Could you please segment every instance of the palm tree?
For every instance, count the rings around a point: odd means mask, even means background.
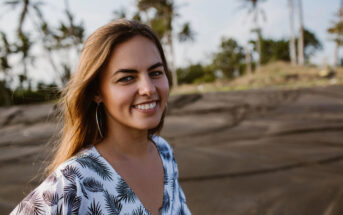
[[[261,58],[262,54],[261,49],[261,41],[262,37],[261,30],[259,24],[259,18],[261,14],[264,20],[266,20],[266,18],[264,10],[259,7],[260,4],[267,0],[240,0],[242,3],[241,8],[243,8],[247,9],[249,15],[252,14],[253,18],[253,22],[254,26],[252,30],[252,32],[255,32],[257,36],[256,41],[256,47],[258,54],[257,67],[258,72],[261,64]]]
[[[181,30],[178,34],[178,38],[180,42],[194,41],[195,34],[191,27],[189,22],[185,22],[187,23],[184,23]]]
[[[298,46],[298,61],[299,65],[304,65],[304,34],[303,19],[302,2],[302,0],[298,0],[298,7],[299,25],[299,29]]]
[[[288,0],[289,13],[290,23],[290,55],[291,63],[292,65],[296,65],[296,50],[294,32],[294,9],[293,0]]]
[[[31,56],[30,53],[31,50],[33,45],[33,41],[29,39],[29,34],[27,33],[22,32],[18,31],[18,36],[17,34],[18,39],[17,43],[15,45],[16,49],[15,52],[17,53],[21,53],[22,55],[21,59],[22,61],[23,69],[23,73],[19,75],[20,88],[22,91],[23,87],[23,84],[26,80],[28,83],[28,88],[30,89],[31,87],[30,82],[28,76],[28,66],[30,62],[29,63],[30,58],[32,63],[33,61],[34,56]]]
[[[118,10],[113,11],[113,18],[112,20],[120,19],[122,18],[126,18],[127,16],[127,12],[126,8],[123,7]]]
[[[328,29],[328,33],[333,34],[335,35],[333,41],[335,42],[334,57],[334,65],[335,67],[338,66],[338,62],[339,56],[338,57],[339,46],[340,48],[343,44],[343,0],[341,0],[340,4],[340,8],[338,13],[339,19],[337,23],[335,23],[333,24],[335,25]]]
[[[19,18],[17,30],[17,37],[18,39],[16,45],[15,43],[16,48],[15,53],[21,53],[22,57],[23,73],[19,75],[20,88],[23,89],[23,83],[27,80],[29,89],[31,87],[30,82],[27,76],[29,60],[30,58],[33,63],[33,56],[30,55],[30,51],[34,43],[34,42],[29,39],[29,34],[23,31],[25,21],[30,13],[32,20],[41,15],[41,11],[40,6],[41,8],[42,2],[40,1],[24,0],[8,0],[4,2],[4,6],[9,6],[13,9],[20,8]],[[34,11],[34,14],[29,12]]]
[[[8,74],[8,72],[11,68],[11,66],[9,63],[9,57],[12,53],[13,52],[10,44],[7,39],[7,35],[3,32],[0,32],[1,37],[0,44],[0,72],[2,72],[4,78],[0,82],[0,97],[3,98],[3,104],[6,105],[10,105],[11,102],[10,97],[10,92],[7,87],[7,82],[6,78]]]
[[[161,38],[165,38],[167,45],[169,49],[170,59],[170,67],[172,74],[172,78],[173,86],[175,87],[178,85],[177,80],[177,76],[176,71],[174,66],[175,58],[172,33],[173,31],[173,22],[176,15],[175,9],[176,11],[175,5],[173,0],[138,0],[138,9],[146,14],[146,20],[150,26],[154,29]],[[155,9],[156,11],[155,15],[151,18],[147,16],[147,11],[151,9]]]
[[[57,29],[48,24],[42,14],[40,20],[40,25],[38,30],[41,35],[42,42],[46,55],[51,66],[53,70],[57,75],[62,86],[64,86],[70,78],[72,65],[71,61],[67,62],[60,62],[53,57],[55,53],[61,52],[65,55],[76,51],[76,55],[80,55],[81,51],[81,44],[83,43],[85,35],[84,34],[85,30],[82,22],[78,23],[75,23],[75,18],[69,8],[68,0],[65,0],[65,8],[64,12],[66,17],[67,22],[61,21]]]
[[[251,74],[252,73],[251,60],[251,54],[248,42],[245,47],[245,54],[246,68],[246,72],[247,74]]]
[[[173,86],[177,87],[178,83],[176,70],[175,67],[175,60],[173,32],[176,30],[173,27],[173,23],[175,22],[175,18],[178,16],[177,11],[177,7],[175,4],[174,0],[138,0],[137,5],[138,9],[142,14],[137,16],[141,19],[145,18],[145,22],[152,27],[155,32],[161,40],[165,42],[168,48],[170,59],[169,63],[172,74],[172,78]],[[192,40],[194,39],[194,34],[191,28],[189,23],[185,23],[182,28],[180,33],[178,35],[181,42]],[[153,16],[149,16],[151,9],[155,10]]]
[[[11,9],[21,8],[20,11],[18,26],[17,28],[18,34],[20,34],[24,31],[23,30],[24,23],[28,16],[32,10],[36,13],[33,14],[39,17],[41,14],[41,5],[43,5],[44,4],[40,1],[24,0],[8,0],[4,2],[5,7],[6,6],[10,6],[13,8]]]

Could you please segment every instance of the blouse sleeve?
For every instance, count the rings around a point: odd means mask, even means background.
[[[176,183],[176,189],[178,189],[178,193],[181,206],[180,207],[180,212],[176,213],[179,214],[192,215],[186,203],[186,198],[184,193],[179,182],[178,177],[179,179],[178,167],[177,163],[175,159],[173,150],[171,147],[172,159],[172,160],[174,175]]]
[[[34,190],[19,203],[16,207],[9,215],[14,215],[21,214],[19,215],[40,214],[72,214],[76,213],[77,214],[81,205],[81,201],[83,196],[82,191],[82,186],[78,181],[77,175],[71,174],[73,170],[71,169],[67,169],[65,174],[54,172],[47,178]]]

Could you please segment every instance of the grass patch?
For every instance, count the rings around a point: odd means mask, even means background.
[[[182,85],[175,89],[172,88],[171,95],[183,94],[215,92],[245,90],[267,88],[290,89],[305,88],[309,87],[334,85],[343,84],[343,68],[339,68],[331,70],[329,69],[321,69],[314,66],[293,66],[285,62],[275,62],[261,67],[260,71],[256,71],[252,74],[247,74],[232,80],[217,80],[211,83],[197,84],[188,84]]]

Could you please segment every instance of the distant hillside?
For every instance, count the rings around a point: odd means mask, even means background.
[[[264,88],[297,88],[319,86],[325,86],[343,84],[343,68],[333,69],[321,69],[314,66],[293,66],[285,62],[275,62],[261,67],[260,72],[255,72],[252,74],[246,74],[231,81],[223,80],[218,80],[213,83],[207,83],[195,85],[182,85],[176,89],[173,89],[172,93],[174,94],[199,92],[220,91],[240,90]]]

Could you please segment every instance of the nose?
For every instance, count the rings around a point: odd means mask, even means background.
[[[155,84],[151,78],[150,79],[149,75],[143,75],[141,79],[139,85],[139,90],[138,88],[139,94],[139,95],[144,96],[151,96],[155,94],[156,92],[156,88]]]

